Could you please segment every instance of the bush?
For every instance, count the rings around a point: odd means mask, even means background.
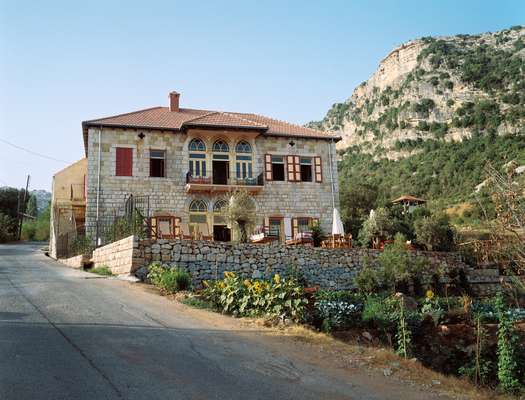
[[[434,216],[421,218],[415,222],[415,228],[416,238],[418,243],[425,246],[428,250],[435,251],[451,251],[454,247],[454,239],[455,233],[446,215]]]
[[[15,236],[16,226],[16,220],[6,214],[0,213],[0,243],[9,241],[14,240]]]
[[[111,271],[108,266],[104,265],[101,265],[101,266],[94,268],[90,269],[89,272],[104,276],[111,276],[113,275]]]
[[[394,224],[391,217],[386,209],[382,208],[380,208],[370,213],[368,219],[363,224],[362,228],[359,232],[359,241],[364,247],[374,241],[390,239],[393,235],[394,229]]]
[[[149,266],[148,276],[149,281],[160,288],[163,293],[172,294],[182,290],[188,290],[191,285],[191,276],[187,272],[177,268],[170,268],[159,263],[154,263]]]
[[[420,274],[426,261],[422,258],[410,256],[406,247],[406,238],[401,234],[396,234],[395,240],[393,244],[388,244],[385,249],[377,258],[377,265],[374,267],[369,266],[367,261],[366,265],[355,278],[355,283],[361,293],[371,293],[385,291],[392,293],[398,291],[403,284],[406,285],[411,282],[413,283],[420,278]]]
[[[282,279],[278,273],[269,280],[255,280],[247,279],[243,280],[233,272],[224,272],[224,279],[215,281],[203,281],[205,288],[203,292],[204,298],[216,306],[215,307],[223,312],[237,316],[267,316],[283,320],[288,319],[299,321],[303,319],[306,300],[303,296],[303,289],[294,278]]]

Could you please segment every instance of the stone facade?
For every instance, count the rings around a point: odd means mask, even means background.
[[[230,148],[230,176],[235,176],[235,146],[238,141],[244,140],[251,144],[253,154],[253,176],[255,177],[264,172],[264,154],[283,155],[296,155],[308,157],[320,156],[322,161],[322,182],[287,182],[266,181],[263,188],[253,195],[259,225],[263,225],[267,217],[281,217],[285,220],[284,228],[286,236],[291,236],[289,219],[296,217],[310,217],[319,219],[322,228],[326,233],[331,230],[332,218],[332,182],[334,182],[335,205],[338,206],[338,183],[335,150],[335,144],[327,140],[298,138],[293,138],[294,146],[289,146],[290,138],[282,137],[272,137],[252,132],[190,129],[178,132],[141,129],[125,129],[101,127],[101,145],[99,209],[100,216],[113,212],[116,207],[122,206],[125,199],[129,194],[149,196],[151,214],[168,213],[180,218],[182,223],[187,223],[189,218],[189,205],[193,199],[204,199],[209,210],[208,222],[211,232],[213,204],[225,193],[186,193],[186,176],[189,158],[188,145],[192,138],[201,138],[205,143],[208,150],[206,155],[208,165],[211,165],[211,149],[214,142],[219,139],[226,141]],[[88,131],[88,183],[86,217],[87,235],[95,237],[96,229],[99,135],[99,128],[90,127]],[[128,147],[133,149],[132,177],[115,176],[116,147]],[[165,178],[150,177],[149,149],[166,150]],[[329,151],[333,157],[330,165]],[[144,134],[143,138],[139,138],[139,133]]]

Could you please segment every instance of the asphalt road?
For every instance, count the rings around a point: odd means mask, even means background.
[[[35,244],[0,245],[0,400],[46,399],[300,399],[405,399],[430,398],[430,394],[406,388],[401,383],[380,382],[347,372],[333,370],[317,363],[294,358],[261,333],[236,331],[215,322],[203,312],[197,316],[191,309],[144,290],[134,289],[129,283],[111,279],[99,278],[92,274],[67,268],[44,256]]]

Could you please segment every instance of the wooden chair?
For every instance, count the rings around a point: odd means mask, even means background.
[[[186,223],[181,223],[180,226],[180,238],[184,240],[192,240],[193,238],[192,234],[191,236],[190,234],[189,225]]]
[[[210,234],[208,224],[206,223],[202,223],[198,224],[199,237],[201,241],[202,240],[213,241],[213,235]]]

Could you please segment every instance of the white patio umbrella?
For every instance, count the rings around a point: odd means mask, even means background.
[[[332,235],[341,235],[341,236],[345,234],[344,229],[344,227],[341,219],[340,214],[337,208],[334,208],[333,211]]]

